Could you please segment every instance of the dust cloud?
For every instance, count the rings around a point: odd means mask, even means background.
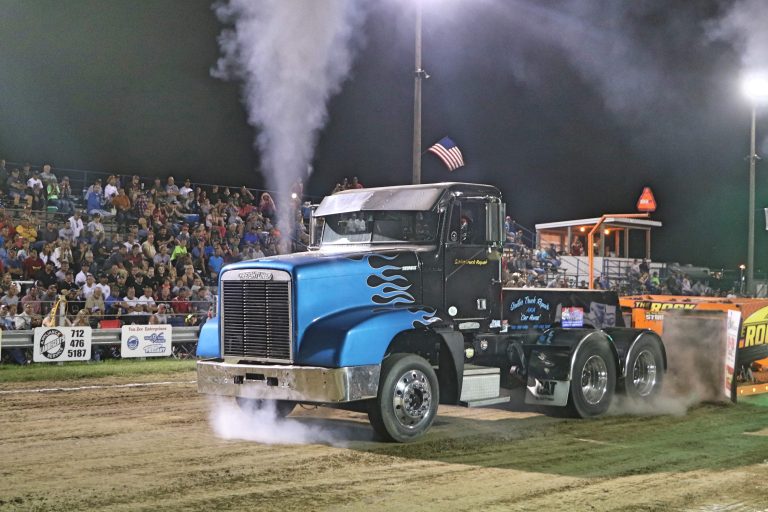
[[[725,379],[724,368],[726,316],[720,312],[676,312],[665,312],[663,340],[667,355],[667,369],[660,394],[651,401],[639,402],[624,396],[618,397],[611,409],[611,414],[662,415],[684,415],[692,407],[705,402],[727,402],[722,385]]]

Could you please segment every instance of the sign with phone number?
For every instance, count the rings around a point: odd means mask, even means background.
[[[90,360],[91,354],[92,332],[91,327],[76,326],[78,327],[39,327],[34,329],[33,362],[53,362]]]

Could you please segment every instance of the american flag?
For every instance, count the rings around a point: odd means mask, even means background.
[[[465,165],[461,151],[449,137],[445,137],[429,148],[428,151],[432,152],[438,156],[444,163],[448,167],[449,171],[453,171]]]

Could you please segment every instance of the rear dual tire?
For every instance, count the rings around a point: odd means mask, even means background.
[[[607,343],[591,341],[581,347],[574,362],[570,385],[570,392],[568,407],[571,414],[577,417],[584,418],[597,417],[607,412],[612,402],[615,393],[617,376],[616,364],[613,353]]]
[[[641,338],[633,346],[627,363],[625,385],[626,394],[632,400],[641,402],[650,400],[659,394],[663,381],[664,372],[662,351],[655,339]]]

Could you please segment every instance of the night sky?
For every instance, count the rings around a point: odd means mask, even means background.
[[[423,85],[423,148],[448,135],[461,147],[468,165],[450,174],[434,155],[424,154],[422,182],[461,181],[491,183],[503,190],[508,212],[523,225],[616,213],[631,213],[644,186],[652,187],[659,207],[652,217],[665,223],[653,238],[653,259],[731,268],[746,261],[749,133],[750,105],[740,92],[741,71],[761,53],[750,51],[749,25],[768,27],[768,5],[757,1],[686,1],[424,0],[423,66],[431,76]],[[210,76],[220,54],[217,38],[223,26],[207,0],[0,0],[0,159],[37,164],[50,160],[55,167],[190,178],[197,182],[264,187],[260,155],[253,142],[258,131],[248,124],[240,84]],[[366,18],[355,39],[352,71],[328,105],[328,121],[319,136],[306,193],[322,197],[343,177],[356,175],[367,187],[411,183],[414,0],[359,1]],[[767,268],[768,240],[762,208],[768,205],[765,161],[757,163],[756,267]],[[758,152],[767,153],[768,107],[758,111]],[[746,38],[724,21],[730,18],[745,25]],[[740,8],[754,10],[746,16],[727,18]]]

